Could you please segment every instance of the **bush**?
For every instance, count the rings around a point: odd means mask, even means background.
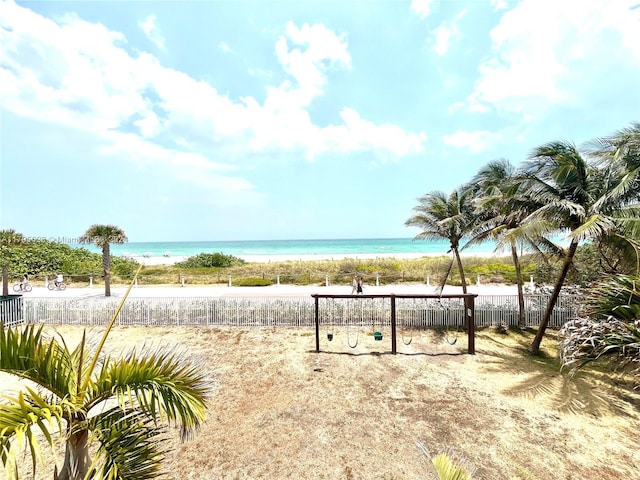
[[[186,268],[200,268],[205,267],[207,268],[216,267],[220,268],[236,266],[246,263],[245,261],[237,257],[220,253],[201,253],[201,254],[191,257],[184,261],[176,264],[177,267]]]
[[[249,277],[247,278],[243,278],[237,279],[232,281],[233,286],[269,286],[273,284],[271,280],[258,277]]]

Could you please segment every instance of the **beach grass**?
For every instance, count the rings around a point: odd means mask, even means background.
[[[241,281],[252,278],[261,280],[260,284],[267,282],[300,285],[321,285],[328,281],[331,284],[349,284],[354,276],[362,276],[367,284],[389,284],[410,282],[429,283],[435,286],[445,282],[449,285],[461,285],[461,279],[456,267],[451,268],[451,257],[442,255],[417,258],[385,258],[365,259],[351,258],[332,260],[293,260],[266,262],[248,262],[236,266],[220,268],[188,268],[178,265],[145,265],[139,275],[139,284],[152,285],[191,284],[195,285],[212,284],[227,284],[229,279]],[[473,283],[478,275],[482,277],[483,283],[510,284],[515,283],[515,269],[509,257],[493,257],[471,256],[465,259],[465,273],[468,283]],[[534,261],[523,261],[525,275],[529,275],[536,267]],[[126,283],[128,278],[115,276],[111,282]]]

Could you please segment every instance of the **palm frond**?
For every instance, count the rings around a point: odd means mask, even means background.
[[[137,410],[126,411],[117,407],[89,420],[89,427],[93,435],[99,442],[98,453],[92,465],[95,480],[148,480],[166,477],[159,465],[167,450],[163,449],[165,429],[154,423],[152,419]]]
[[[168,421],[180,423],[183,439],[205,419],[206,398],[210,390],[210,385],[205,376],[194,367],[186,365],[180,356],[174,352],[159,348],[155,352],[138,354],[134,351],[120,359],[109,362],[100,372],[98,376],[91,384],[91,400],[88,404],[88,410],[114,393],[122,405],[133,403],[140,406],[141,410],[155,420],[166,416]]]
[[[37,464],[42,461],[42,455],[37,433],[40,432],[51,447],[53,446],[53,441],[50,433],[51,429],[60,429],[65,407],[59,404],[50,404],[33,390],[27,387],[26,392],[20,391],[17,397],[3,395],[4,402],[0,404],[0,461],[8,472],[18,478],[16,463],[16,449],[22,451],[26,446],[30,450],[32,461],[32,467],[35,474]]]
[[[46,338],[41,331],[43,326],[28,325],[18,327],[0,328],[0,370],[32,381],[47,389],[62,399],[72,391],[75,379],[73,374],[75,370],[68,349],[54,338]]]

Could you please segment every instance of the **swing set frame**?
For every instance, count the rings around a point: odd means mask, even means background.
[[[358,299],[389,298],[391,311],[391,354],[397,354],[397,329],[396,306],[396,299],[441,299],[445,298],[454,299],[463,299],[465,310],[465,316],[464,325],[467,329],[468,343],[467,354],[475,355],[475,298],[479,295],[475,294],[392,294],[348,295],[313,294],[315,311],[314,315],[315,323],[315,331],[316,353],[320,353],[320,299]]]

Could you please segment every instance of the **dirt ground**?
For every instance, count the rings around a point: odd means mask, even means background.
[[[115,327],[108,346],[137,346],[144,340],[177,343],[210,375],[214,385],[209,403],[208,420],[191,441],[182,444],[172,438],[175,447],[164,463],[172,479],[431,479],[430,461],[417,445],[420,441],[433,457],[444,450],[475,472],[473,479],[603,480],[640,479],[640,457],[638,435],[640,428],[640,392],[624,379],[592,370],[573,377],[559,371],[553,338],[542,342],[546,356],[533,358],[525,351],[533,334],[510,331],[506,335],[490,329],[478,331],[475,356],[466,354],[467,337],[462,333],[453,346],[435,332],[411,332],[398,338],[398,355],[391,355],[390,332],[383,330],[383,341],[375,341],[370,331],[359,331],[357,348],[349,348],[348,342],[355,343],[356,331],[336,330],[331,343],[323,330],[320,339],[321,354],[315,352],[314,329],[286,328],[269,329],[160,327]],[[80,327],[57,327],[64,336],[79,338]]]

